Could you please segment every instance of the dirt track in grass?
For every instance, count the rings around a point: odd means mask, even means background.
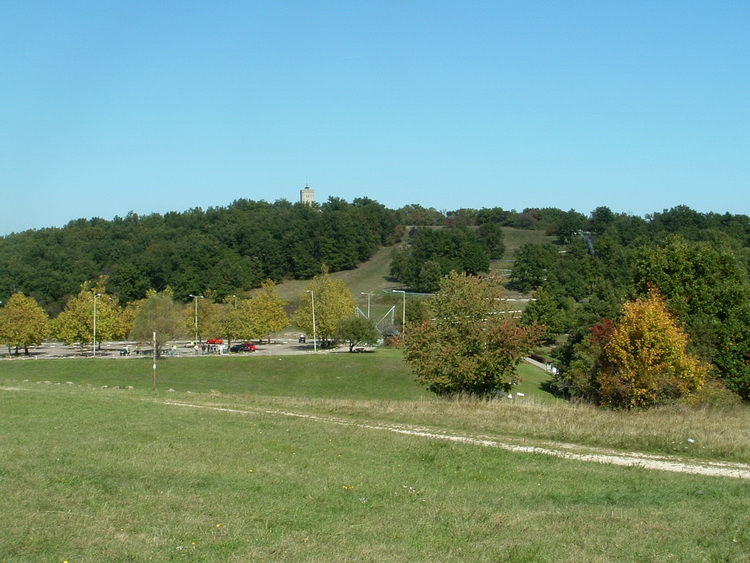
[[[647,469],[708,476],[750,479],[750,465],[735,463],[689,460],[681,459],[677,457],[652,455],[635,452],[622,452],[563,443],[547,442],[531,445],[516,444],[491,437],[475,435],[465,435],[446,432],[440,430],[401,424],[392,424],[373,422],[361,422],[338,417],[314,415],[274,409],[254,408],[241,409],[176,401],[165,401],[164,404],[186,408],[205,409],[236,414],[249,415],[260,414],[299,418],[318,423],[341,425],[431,439],[448,441],[477,446],[496,448],[517,453],[546,455],[573,460],[623,466],[639,467]]]

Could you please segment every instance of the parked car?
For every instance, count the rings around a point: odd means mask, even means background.
[[[236,353],[241,352],[252,352],[256,351],[256,346],[248,341],[243,343],[235,344],[230,347],[230,352]]]
[[[208,344],[213,345],[218,345],[223,344],[223,340],[221,339],[208,339],[207,342]]]

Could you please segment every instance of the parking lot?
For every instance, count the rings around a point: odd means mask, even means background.
[[[276,335],[269,341],[252,341],[256,348],[255,352],[246,352],[230,353],[227,346],[223,355],[228,356],[283,355],[313,353],[313,343],[309,339],[303,343],[299,342],[299,333],[285,333]],[[0,354],[3,359],[24,358],[70,358],[93,357],[92,346],[69,345],[59,342],[46,342],[41,345],[30,347],[28,357],[20,350],[18,356],[14,354],[9,355],[5,346]],[[105,341],[97,344],[96,358],[125,359],[148,357],[152,355],[153,349],[150,343],[141,343],[133,341]],[[220,356],[218,348],[200,344],[196,352],[194,341],[178,340],[168,344],[162,352],[162,356],[173,357]],[[232,341],[233,344],[243,341]]]

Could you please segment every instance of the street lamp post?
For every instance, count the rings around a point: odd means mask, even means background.
[[[195,337],[195,344],[199,343],[198,342],[198,299],[203,299],[205,296],[199,295],[190,294],[189,296],[194,299],[194,315]]]
[[[370,313],[371,309],[370,308],[370,304],[372,292],[361,292],[362,295],[367,295],[367,319],[370,320]]]
[[[97,298],[101,296],[100,292],[94,294],[93,311],[93,357],[96,357],[96,346],[97,324]]]
[[[315,309],[314,290],[307,290],[307,293],[311,294],[312,313],[313,329],[313,334],[314,352],[317,353],[317,343],[316,322]]]
[[[394,293],[402,293],[403,298],[402,309],[402,332],[405,332],[406,312],[406,292],[403,290],[393,290]]]
[[[234,298],[234,309],[237,310],[237,296],[235,295],[231,296]]]

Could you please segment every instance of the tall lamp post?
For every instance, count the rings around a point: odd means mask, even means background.
[[[316,354],[317,350],[317,343],[316,322],[315,309],[314,290],[307,290],[307,293],[311,293],[312,315],[313,327],[314,351]]]
[[[198,299],[203,299],[205,296],[199,295],[190,294],[189,296],[194,299],[194,315],[195,337],[195,344],[199,343],[198,342]]]
[[[101,296],[100,292],[94,294],[93,311],[93,357],[96,357],[96,346],[97,324],[97,298]]]
[[[402,332],[405,332],[406,312],[406,292],[403,290],[393,290],[394,293],[401,293],[403,297],[402,310]]]
[[[370,320],[370,313],[371,309],[370,308],[370,304],[372,292],[361,292],[362,295],[367,295],[367,319]]]

